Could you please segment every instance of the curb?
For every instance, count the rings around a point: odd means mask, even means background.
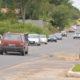
[[[67,76],[69,77],[73,77],[80,78],[80,72],[76,72],[72,71],[72,70],[75,65],[73,65],[73,66],[68,72]]]

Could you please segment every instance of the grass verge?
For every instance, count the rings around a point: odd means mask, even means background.
[[[76,72],[80,72],[80,64],[76,64],[73,68],[72,71]]]
[[[2,34],[6,32],[16,32],[29,33],[34,33],[45,34],[49,34],[50,32],[51,31],[47,28],[49,27],[40,27],[33,25],[35,24],[27,23],[25,24],[16,22],[12,22],[8,20],[3,20],[5,21],[0,21],[0,34]]]

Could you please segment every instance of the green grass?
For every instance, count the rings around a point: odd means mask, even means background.
[[[12,22],[8,20],[4,20],[6,21],[0,21],[0,34],[2,34],[6,32],[16,32],[29,33],[34,33],[45,34],[49,34],[51,31],[47,28],[49,27],[45,27],[41,28],[37,26],[35,26],[35,25],[30,23],[26,24],[16,22]]]
[[[79,64],[75,65],[75,66],[72,70],[75,72],[80,72],[80,64]]]

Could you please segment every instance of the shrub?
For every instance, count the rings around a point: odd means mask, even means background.
[[[7,31],[12,32],[16,32],[29,33],[37,33],[42,34],[40,33],[48,34],[50,32],[48,28],[43,27],[43,28],[38,27],[30,23],[25,24],[21,23],[17,23],[17,22],[12,23],[12,21],[10,20],[5,20],[7,21],[3,20],[5,21],[0,21],[0,33],[3,34],[5,32],[9,32]]]

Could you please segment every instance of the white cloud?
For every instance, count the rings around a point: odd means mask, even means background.
[[[76,8],[80,9],[80,0],[72,0],[73,2],[73,6],[78,7]]]

